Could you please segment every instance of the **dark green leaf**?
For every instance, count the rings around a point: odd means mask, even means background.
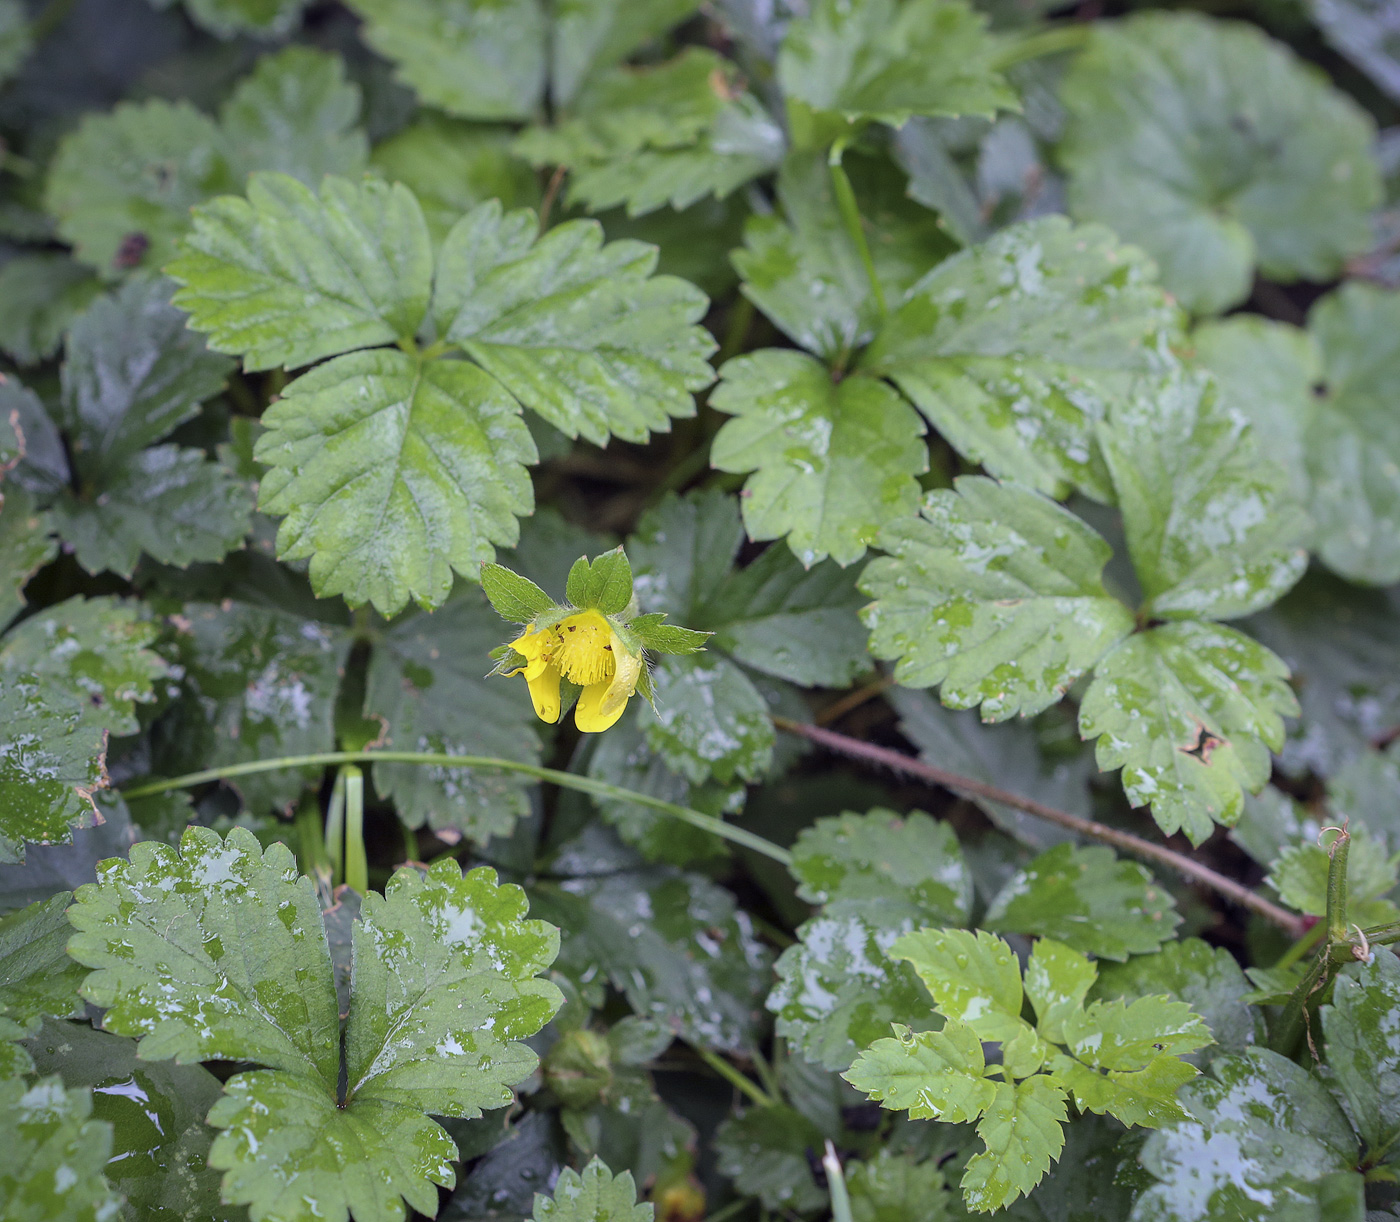
[[[713,777],[725,786],[737,780],[756,781],[765,776],[771,764],[775,733],[766,701],[740,668],[720,655],[709,654],[665,659],[653,670],[656,717],[644,719],[644,732],[648,745],[660,754],[667,764],[696,784]]]
[[[768,1209],[807,1214],[823,1207],[828,1194],[815,1182],[810,1161],[822,1148],[822,1134],[813,1124],[790,1107],[755,1108],[726,1120],[714,1136],[720,1171],[731,1178],[736,1189],[746,1195],[758,1198]]]
[[[0,458],[8,485],[17,485],[43,498],[68,487],[71,477],[70,467],[58,429],[37,395],[12,377],[6,377],[0,384],[0,428],[10,440],[6,444],[6,454]],[[18,453],[19,464],[12,466]]]
[[[551,94],[556,105],[568,105],[588,77],[623,60],[633,51],[692,14],[697,6],[696,0],[556,0],[553,6],[554,25],[551,46]]]
[[[604,1164],[595,1158],[586,1166],[581,1174],[569,1168],[563,1170],[553,1188],[551,1197],[536,1196],[534,1211],[534,1222],[652,1222],[653,1210],[652,1205],[636,1203],[637,1190],[631,1174],[625,1171],[615,1177]]]
[[[1386,1151],[1400,1133],[1400,1009],[1400,963],[1388,949],[1378,949],[1370,962],[1348,964],[1340,970],[1335,982],[1331,1005],[1320,1010],[1327,1046],[1327,1063],[1344,1099],[1349,1118],[1370,1152]]]
[[[33,496],[20,484],[11,482],[7,486],[0,475],[0,626],[9,622],[25,604],[24,588],[31,577],[54,557],[57,551],[57,542],[52,536],[49,518],[37,509]]]
[[[66,956],[66,941],[73,931],[64,914],[72,895],[62,892],[45,901],[38,902],[0,919],[0,1041],[17,1040],[37,1032],[45,1015],[67,1018],[81,1014],[83,1007],[77,992],[86,972]],[[0,1069],[5,1077],[34,1069],[27,1053],[6,1041],[0,1044]]]
[[[639,640],[646,650],[664,654],[685,655],[697,652],[703,649],[712,634],[664,623],[665,613],[650,613],[627,622],[627,630]]]
[[[0,348],[20,365],[31,365],[51,357],[57,352],[67,327],[87,306],[100,290],[100,282],[85,268],[65,254],[39,253],[22,255],[10,260],[0,271]]]
[[[246,32],[266,39],[287,33],[299,19],[308,0],[184,0],[184,8],[198,25],[221,38],[227,39]]]
[[[853,1222],[945,1222],[951,1201],[943,1174],[935,1160],[917,1162],[908,1153],[896,1153],[885,1147],[873,1158],[847,1166],[847,1178]]]
[[[687,624],[700,621],[702,608],[712,598],[728,575],[745,537],[736,500],[716,488],[680,496],[670,492],[658,505],[643,515],[627,546],[633,564],[635,589],[643,611],[664,612]]]
[[[108,1124],[91,1119],[92,1103],[88,1090],[65,1090],[62,1080],[56,1074],[28,1086],[22,1077],[0,1081],[0,1143],[6,1154],[0,1172],[0,1213],[13,1222],[113,1222],[121,1216],[122,1199],[108,1184],[102,1173],[112,1147],[112,1131]]]

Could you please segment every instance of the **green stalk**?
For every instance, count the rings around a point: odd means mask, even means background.
[[[832,1208],[832,1222],[853,1222],[852,1211],[841,1164],[831,1139],[826,1139],[823,1163],[827,1176]]]
[[[1328,931],[1325,922],[1318,922],[1301,938],[1294,942],[1275,964],[1276,969],[1287,968],[1298,962],[1314,949]]]
[[[295,818],[295,824],[298,835],[298,852],[301,872],[314,877],[320,872],[332,873],[331,860],[325,844],[321,815],[315,801],[304,801],[299,805]]]
[[[1004,70],[1018,63],[1066,51],[1076,51],[1083,48],[1092,32],[1092,26],[1087,22],[1048,28],[1020,38],[1010,42],[993,62],[993,68]]]
[[[344,835],[345,795],[345,777],[343,771],[337,775],[331,795],[326,816],[325,843],[332,871],[332,885],[339,885],[344,882],[345,841]],[[171,789],[184,787],[172,784]]]
[[[341,774],[345,780],[346,833],[345,838],[345,883],[361,896],[368,891],[368,864],[363,832],[364,786],[363,771],[353,764],[342,767]]]
[[[768,1108],[776,1106],[775,1100],[767,1094],[756,1084],[721,1057],[709,1050],[696,1046],[693,1051],[713,1070],[760,1107]]]
[[[1334,944],[1346,943],[1349,939],[1349,927],[1347,921],[1347,866],[1351,836],[1343,827],[1329,849],[1329,863],[1326,899],[1326,925],[1328,942]]]
[[[333,766],[348,764],[406,763],[440,767],[463,767],[520,774],[588,794],[647,807],[752,850],[786,866],[792,861],[789,851],[753,833],[713,816],[629,789],[590,778],[537,765],[494,757],[386,750],[363,751],[327,752],[261,760],[209,769],[173,778],[148,782],[122,791],[126,798],[145,796],[230,778],[294,767]],[[327,845],[332,848],[332,818],[335,812],[335,793],[327,823]]]
[[[869,282],[880,320],[884,319],[888,312],[884,292],[879,280],[862,223],[852,185],[842,163],[845,145],[839,140],[831,147],[828,163],[837,205],[847,232],[856,248]]]

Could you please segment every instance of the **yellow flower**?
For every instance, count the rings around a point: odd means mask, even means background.
[[[565,678],[583,688],[575,712],[576,725],[581,732],[602,732],[617,722],[642,677],[644,661],[640,654],[630,652],[606,617],[597,610],[583,610],[541,630],[528,629],[509,646],[526,660],[526,665],[504,673],[511,675],[524,673],[537,716],[547,723],[557,722],[560,715],[560,681]]]

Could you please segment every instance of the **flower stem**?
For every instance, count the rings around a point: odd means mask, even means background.
[[[760,1107],[768,1108],[776,1106],[776,1102],[755,1083],[721,1057],[709,1050],[696,1046],[692,1046],[695,1052],[705,1064]]]
[[[845,147],[843,141],[837,141],[830,150],[828,164],[836,201],[846,230],[858,254],[870,285],[879,318],[883,320],[888,312],[882,285],[879,280],[862,223],[853,188],[842,162]]]

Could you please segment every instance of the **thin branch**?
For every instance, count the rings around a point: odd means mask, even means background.
[[[882,766],[954,792],[991,801],[1016,809],[1091,839],[1106,843],[1134,856],[1167,867],[1273,922],[1296,940],[1307,932],[1303,919],[1189,857],[1151,841],[1044,804],[978,780],[928,764],[894,750],[868,743],[824,728],[774,716],[775,727],[803,737],[834,752]]]

